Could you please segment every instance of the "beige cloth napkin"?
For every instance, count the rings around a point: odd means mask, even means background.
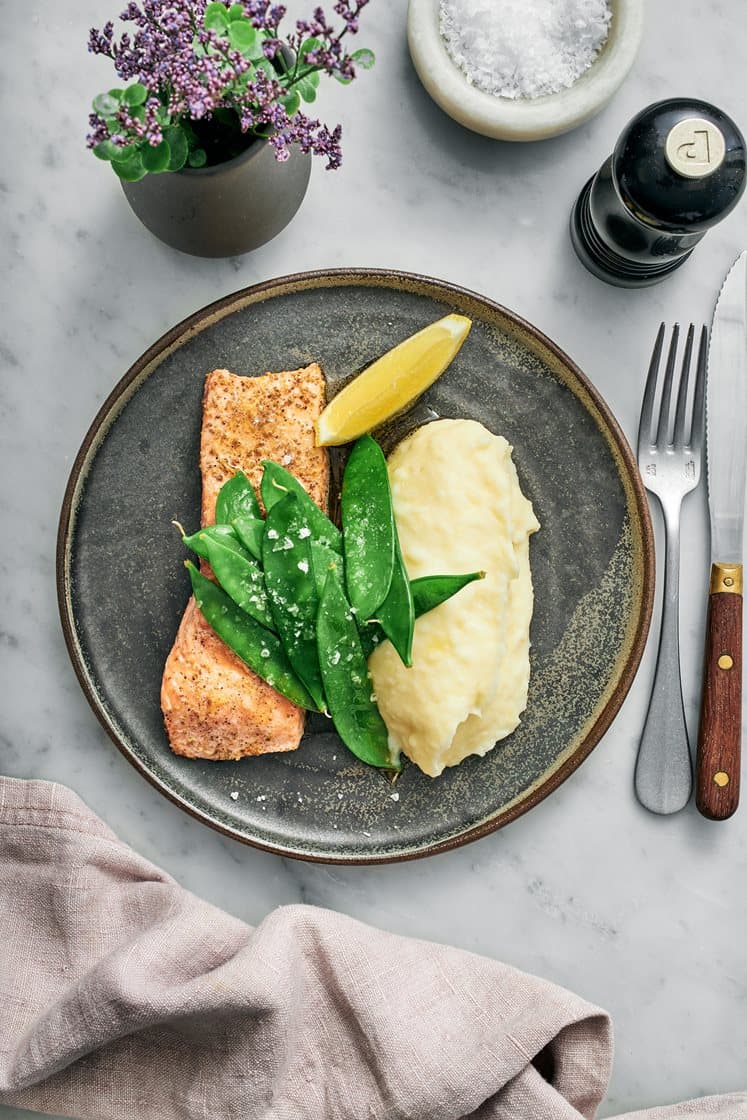
[[[304,906],[281,907],[254,930],[184,890],[173,879],[126,847],[69,789],[50,783],[0,779],[0,1103],[97,1120],[428,1120],[577,1120],[592,1117],[606,1090],[613,1053],[608,1015],[567,991],[499,963],[451,948],[390,935],[330,911]],[[747,1093],[645,1113],[647,1120],[706,1116],[747,1120]]]

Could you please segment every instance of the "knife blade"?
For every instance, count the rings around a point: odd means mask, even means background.
[[[711,523],[711,570],[703,676],[703,689],[696,766],[696,803],[700,813],[714,820],[723,820],[735,813],[739,800],[741,742],[743,541],[745,490],[747,479],[747,250],[737,258],[725,278],[714,311],[708,356],[706,410],[706,429],[709,504]]]

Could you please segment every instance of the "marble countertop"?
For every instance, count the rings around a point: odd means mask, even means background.
[[[747,239],[747,200],[706,238],[685,267],[658,287],[633,292],[606,286],[582,270],[566,234],[569,211],[582,182],[604,161],[626,120],[652,100],[680,93],[710,99],[747,127],[747,18],[738,0],[683,1],[649,0],[644,44],[631,75],[615,100],[599,117],[570,135],[528,146],[492,142],[463,130],[434,106],[419,84],[406,53],[404,0],[371,0],[359,39],[376,50],[377,66],[348,90],[331,83],[320,99],[320,112],[344,122],[345,165],[337,174],[315,167],[305,204],[289,228],[268,246],[243,258],[212,262],[183,256],[154,240],[135,220],[110,169],[86,155],[83,136],[90,95],[111,83],[105,62],[85,55],[86,29],[118,8],[96,0],[74,0],[55,6],[33,2],[7,25],[3,82],[10,104],[0,185],[6,282],[2,298],[2,516],[7,535],[0,642],[5,689],[0,715],[0,769],[11,776],[54,779],[69,784],[128,842],[195,892],[253,924],[277,904],[301,901],[332,907],[379,926],[489,954],[567,986],[612,1012],[617,1043],[614,1074],[602,1115],[703,1094],[745,1089],[747,1072],[747,805],[729,823],[709,824],[691,806],[675,817],[658,818],[640,809],[632,793],[633,765],[655,659],[652,641],[630,694],[609,733],[576,774],[535,810],[496,835],[438,858],[390,867],[328,868],[280,859],[226,839],[179,811],[145,782],[109,742],[84,698],[67,657],[58,619],[54,574],[55,530],[64,486],[77,449],[99,405],[134,359],[170,326],[203,305],[240,287],[297,270],[349,265],[407,268],[479,290],[535,323],[574,358],[603,394],[632,439],[650,350],[659,321],[708,321],[721,277]],[[705,493],[702,487],[685,502],[681,613],[684,691],[691,728],[696,728],[708,555]]]

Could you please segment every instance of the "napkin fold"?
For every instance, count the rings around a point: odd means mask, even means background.
[[[254,929],[184,890],[172,878],[125,846],[69,789],[53,783],[0,779],[0,1103],[95,1120],[214,1120],[510,1120],[576,1120],[593,1117],[607,1087],[612,1055],[611,1027],[607,1013],[563,989],[502,964],[456,949],[388,934],[331,911],[307,906],[280,907]],[[635,1114],[648,1120],[714,1116],[729,1120],[747,1120],[747,1093]]]

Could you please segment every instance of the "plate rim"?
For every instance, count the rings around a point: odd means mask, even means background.
[[[634,454],[620,425],[601,393],[567,353],[541,330],[515,312],[481,293],[449,281],[406,270],[346,266],[338,268],[307,270],[270,278],[239,289],[194,311],[165,332],[134,361],[105,398],[91,422],[73,462],[63,496],[56,538],[55,567],[58,610],[67,652],[82,691],[102,727],[122,755],[161,794],[192,817],[228,837],[273,855],[328,865],[376,865],[407,862],[450,851],[496,832],[531,810],[567,780],[595,748],[619,712],[640,666],[651,622],[655,591],[655,546],[650,508]],[[89,679],[78,648],[73,610],[68,610],[68,557],[75,525],[75,497],[86,461],[103,425],[147,366],[192,330],[222,311],[229,315],[231,306],[288,287],[322,288],[332,286],[391,286],[393,281],[442,294],[446,301],[454,295],[481,303],[546,349],[574,378],[596,408],[613,439],[634,499],[639,525],[642,572],[639,612],[623,669],[607,700],[574,752],[527,793],[494,816],[444,840],[416,850],[382,854],[328,854],[302,851],[251,837],[195,807],[148,769],[117,733]]]

